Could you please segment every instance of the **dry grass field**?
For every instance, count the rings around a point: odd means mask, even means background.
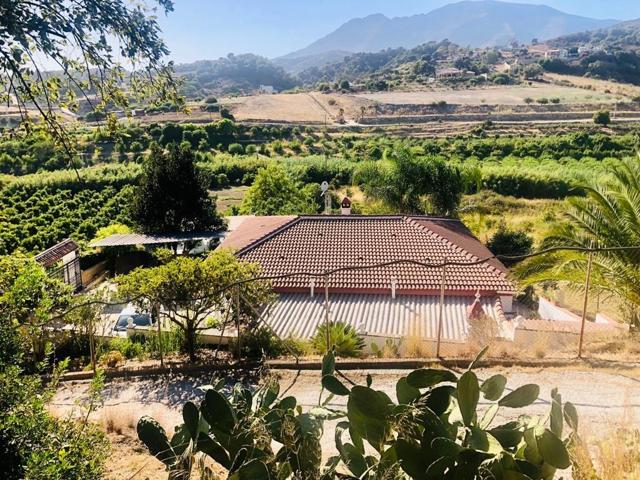
[[[567,82],[583,89],[590,89],[597,92],[604,92],[608,91],[616,95],[632,97],[640,96],[640,86],[590,78],[577,76],[563,75],[551,73],[545,73],[544,77],[549,80],[554,82],[563,83]]]
[[[310,93],[279,94],[271,95],[258,95],[239,97],[232,97],[220,99],[221,104],[231,109],[235,118],[241,121],[263,121],[305,123],[330,124],[334,122],[343,108],[347,118],[359,111],[359,105],[368,106],[370,102],[347,95],[323,94],[316,92]]]
[[[357,94],[356,97],[387,104],[401,104],[424,105],[444,101],[450,104],[473,105],[525,105],[525,98],[536,100],[542,98],[559,98],[561,104],[596,103],[611,103],[617,100],[616,95],[573,87],[550,84],[535,84],[527,87],[515,86],[495,86],[484,88],[478,88],[462,90],[444,90],[401,92],[382,92]]]

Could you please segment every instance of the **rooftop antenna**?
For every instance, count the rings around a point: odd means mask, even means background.
[[[329,185],[327,181],[323,181],[320,186],[322,191],[321,196],[324,196],[324,204],[325,202],[324,210],[324,214],[326,215],[330,215],[331,213],[331,196],[329,192]]]

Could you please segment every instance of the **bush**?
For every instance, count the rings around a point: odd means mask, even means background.
[[[207,104],[202,107],[202,109],[203,111],[211,113],[215,113],[220,111],[220,108],[218,104]]]
[[[116,350],[112,350],[104,354],[99,357],[99,363],[109,368],[116,368],[125,362],[125,359],[121,352]]]
[[[533,245],[533,238],[523,231],[509,230],[503,221],[498,229],[486,245],[494,255],[517,256],[527,255],[531,252]],[[505,265],[512,265],[522,260],[517,260],[501,259]]]
[[[287,347],[284,342],[266,327],[262,327],[248,329],[243,331],[240,338],[241,352],[241,356],[245,358],[255,359],[268,358],[277,358],[287,353]],[[237,358],[237,340],[231,340],[229,347],[230,351]]]
[[[600,125],[605,126],[609,125],[611,122],[610,112],[608,111],[599,111],[594,114],[593,120],[596,125]]]
[[[66,480],[98,480],[103,478],[104,464],[108,454],[109,444],[103,433],[95,425],[79,423],[71,419],[61,420],[55,418],[47,411],[47,404],[55,392],[57,379],[44,389],[38,376],[24,376],[17,367],[8,367],[0,372],[0,453],[2,460],[0,464],[0,477],[4,480],[20,480],[24,479],[43,480],[53,479]]]
[[[218,101],[216,97],[210,96],[204,100],[204,103],[209,104],[214,104],[218,103]]]
[[[230,154],[235,155],[240,155],[244,153],[244,149],[242,145],[237,143],[234,143],[229,145],[228,150]]]
[[[351,325],[341,322],[332,322],[329,327],[329,343],[331,347],[335,347],[335,352],[337,356],[344,357],[360,357],[365,346],[363,338],[359,336],[355,330]],[[315,351],[322,354],[327,352],[327,324],[321,323],[317,328],[316,332],[311,340],[311,344]]]
[[[559,104],[561,100],[557,97],[554,97],[550,99],[550,102],[553,104]]]
[[[530,104],[534,102],[534,99],[530,97],[525,97],[523,101],[527,104]]]
[[[537,103],[544,105],[549,103],[549,100],[547,98],[543,97],[538,99],[537,98]]]

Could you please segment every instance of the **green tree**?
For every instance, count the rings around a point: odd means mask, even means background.
[[[419,157],[411,152],[409,148],[402,146],[394,150],[386,160],[363,162],[356,168],[353,178],[354,183],[360,186],[366,195],[382,201],[392,209],[400,213],[423,214],[428,208],[435,214],[452,216],[456,214],[464,187],[463,176],[458,168],[447,164],[442,160],[432,157]]]
[[[513,230],[509,229],[504,222],[501,222],[497,230],[486,245],[494,255],[517,256],[527,255],[531,252],[533,245],[533,238],[523,231]],[[502,258],[502,262],[506,265],[512,265],[518,262]]]
[[[525,67],[523,73],[525,79],[531,80],[536,79],[541,76],[543,72],[543,68],[538,64],[532,64]]]
[[[64,144],[70,154],[75,150],[75,144],[66,135],[57,109],[63,108],[78,111],[80,97],[88,101],[93,110],[102,112],[110,105],[128,108],[131,92],[150,101],[171,99],[180,104],[185,104],[177,92],[177,85],[173,78],[172,66],[162,62],[168,51],[161,38],[157,21],[143,6],[123,0],[13,0],[0,4],[0,29],[3,33],[0,48],[0,74],[5,81],[5,88],[0,98],[5,104],[11,97],[20,104],[22,112],[35,108],[53,137]],[[165,14],[173,9],[172,0],[152,0]],[[123,63],[133,63],[137,68],[126,70],[115,58],[121,58]],[[57,69],[58,73],[51,75],[44,71]],[[34,117],[25,113],[22,118],[29,120]],[[126,87],[122,81],[126,75],[129,81]]]
[[[543,242],[541,248],[561,246],[591,248],[632,247],[640,245],[640,159],[635,158],[615,162],[607,169],[608,177],[581,185],[580,189],[585,192],[585,197],[572,197],[567,200],[568,206],[565,222],[557,226]],[[613,295],[624,302],[624,314],[629,322],[636,327],[640,326],[640,251],[635,249],[593,253],[593,270],[591,283],[593,289]],[[569,251],[550,254],[524,262],[518,272],[527,285],[547,282],[559,282],[576,289],[584,289],[587,260],[587,254]]]
[[[213,316],[221,326],[234,321],[237,310],[234,296],[235,290],[227,288],[231,283],[259,276],[259,265],[239,260],[228,250],[217,250],[203,260],[189,257],[179,257],[157,267],[144,269],[140,268],[117,279],[119,295],[125,298],[136,298],[135,302],[142,308],[151,309],[154,305],[159,307],[163,314],[184,333],[184,349],[189,355],[191,362],[196,360],[196,341],[198,333],[206,328],[206,319]],[[258,281],[242,284],[240,291],[240,319],[242,324],[246,324],[256,317],[253,308],[257,309],[269,300],[271,290],[268,283]]]
[[[194,164],[194,154],[188,146],[171,144],[166,151],[156,145],[152,146],[151,151],[145,160],[139,186],[135,191],[131,207],[132,220],[144,231],[154,233],[205,231],[219,228],[223,225],[223,221],[216,211],[215,204],[209,196],[202,179]]]
[[[0,363],[13,359],[17,361],[21,359],[24,343],[30,342],[33,361],[37,362],[43,359],[45,351],[45,344],[49,336],[52,316],[66,307],[71,300],[71,288],[59,280],[50,276],[41,265],[32,258],[21,254],[14,254],[0,257],[0,326],[7,336],[0,340],[3,346],[0,356]]]
[[[241,214],[270,215],[279,215],[317,213],[315,200],[310,198],[308,191],[299,188],[289,174],[282,166],[272,164],[258,172],[254,182],[247,191],[240,208]]]

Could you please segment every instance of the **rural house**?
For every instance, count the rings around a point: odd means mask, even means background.
[[[260,264],[264,275],[281,277],[272,281],[279,299],[266,310],[264,319],[281,337],[292,336],[308,338],[314,334],[318,325],[326,320],[327,306],[330,320],[348,323],[367,339],[401,338],[411,334],[427,339],[437,338],[442,292],[442,342],[460,343],[466,340],[475,319],[494,319],[498,328],[512,315],[514,288],[504,264],[495,260],[466,265],[491,256],[489,250],[458,220],[420,216],[387,215],[381,216],[327,215],[323,216],[275,216],[246,218],[221,242],[221,248],[233,248],[240,258]],[[461,264],[448,266],[443,276],[443,268],[420,265],[415,262],[439,264],[445,260]],[[356,267],[325,276],[321,274],[342,267]],[[398,262],[380,267],[381,262]]]

